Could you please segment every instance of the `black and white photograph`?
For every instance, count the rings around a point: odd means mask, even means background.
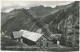
[[[1,31],[0,29],[1,37],[1,50],[3,51],[7,50],[5,51],[79,51],[79,5],[80,7],[79,1],[36,1],[38,0],[34,1],[21,1],[13,0],[9,1],[5,0],[2,0],[1,3]]]

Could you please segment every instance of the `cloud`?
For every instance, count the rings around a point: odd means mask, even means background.
[[[6,11],[6,9],[9,13],[9,9],[11,12],[12,9],[17,8],[27,8],[27,9],[31,7],[42,5],[47,6],[54,7],[58,5],[65,5],[70,3],[74,1],[27,1],[21,0],[23,1],[17,0],[10,0],[12,1],[8,0],[2,0],[1,7],[2,5],[2,11]]]

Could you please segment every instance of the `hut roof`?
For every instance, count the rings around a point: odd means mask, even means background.
[[[22,33],[23,31],[22,36],[22,37],[26,38],[32,41],[36,42],[43,34],[32,32],[25,30],[21,30]]]
[[[13,34],[14,38],[20,38],[21,36],[22,35],[18,32],[20,31],[14,31]]]

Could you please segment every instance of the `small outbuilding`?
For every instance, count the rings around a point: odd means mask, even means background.
[[[14,40],[21,41],[21,36],[23,35],[18,32],[20,31],[14,31],[11,35],[11,36]]]

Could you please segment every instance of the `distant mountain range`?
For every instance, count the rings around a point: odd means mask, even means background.
[[[34,7],[32,7],[29,9],[26,10],[31,13],[31,15],[35,18],[39,18],[47,16],[52,13],[55,13],[60,10],[63,9],[70,7],[71,4],[67,5],[57,6],[55,8],[47,7],[46,7],[42,5]],[[18,14],[21,9],[15,9],[10,12],[8,13],[1,12],[2,16],[1,14],[2,18],[2,24],[6,22],[4,21],[6,21],[10,18],[11,18],[16,15],[18,15],[17,12]]]
[[[47,7],[45,7],[42,5],[34,7],[32,7],[29,9],[27,10],[35,17],[43,17],[48,15],[52,13],[54,13],[62,9],[63,9],[67,8],[71,6],[71,4],[67,5],[57,6],[55,8]]]

